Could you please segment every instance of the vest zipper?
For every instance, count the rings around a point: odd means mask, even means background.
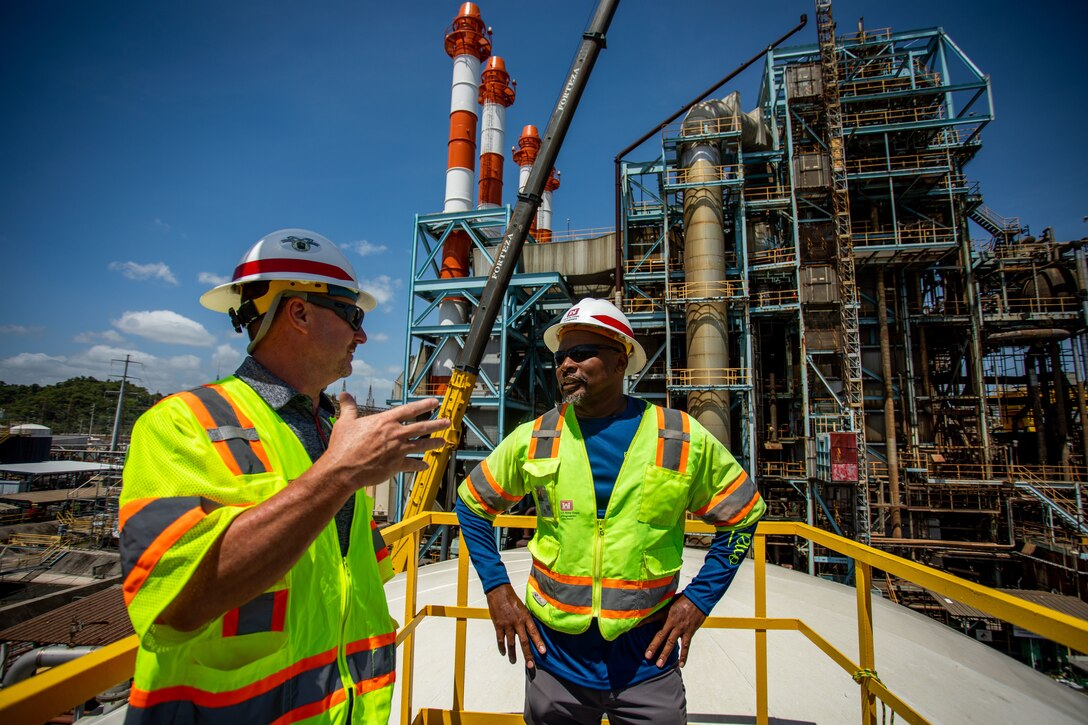
[[[592,617],[599,617],[601,609],[602,577],[603,555],[602,557],[604,528],[604,519],[597,519],[596,524],[594,555],[592,602]]]

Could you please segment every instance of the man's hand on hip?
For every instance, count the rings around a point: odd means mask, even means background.
[[[496,631],[498,649],[500,654],[507,655],[511,663],[517,663],[515,637],[519,640],[527,668],[532,669],[535,665],[529,645],[530,639],[540,654],[546,654],[544,644],[528,610],[522,601],[516,595],[511,585],[507,583],[499,586],[487,593],[488,608]]]
[[[661,629],[652,640],[645,654],[646,660],[651,660],[656,656],[659,649],[661,650],[656,662],[657,667],[662,668],[675,647],[680,644],[679,666],[684,668],[689,653],[691,640],[695,632],[707,618],[691,601],[681,594],[674,598],[667,608],[667,616]],[[665,648],[661,649],[663,643]]]

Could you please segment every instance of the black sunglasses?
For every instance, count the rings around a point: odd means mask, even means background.
[[[362,325],[365,312],[355,304],[346,302],[342,302],[327,296],[319,295],[307,295],[305,299],[309,302],[318,306],[332,311],[343,320],[355,331],[359,331]]]
[[[626,352],[624,349],[609,345],[597,344],[581,344],[564,349],[559,350],[554,353],[554,362],[557,367],[561,365],[565,359],[569,357],[574,363],[580,363],[591,358],[598,356],[601,350],[610,350],[618,352]]]

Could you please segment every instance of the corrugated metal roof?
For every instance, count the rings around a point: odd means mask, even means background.
[[[16,625],[0,632],[0,640],[20,642],[30,642],[40,645],[52,644],[102,646],[115,642],[134,633],[124,602],[121,585],[115,585],[60,607],[47,613]]]
[[[5,474],[36,475],[96,472],[115,471],[121,471],[122,465],[77,461],[48,461],[44,462],[0,465],[0,473]]]
[[[21,493],[0,494],[0,501],[11,502],[22,502],[38,504],[56,503],[70,499],[81,500],[88,500],[108,496],[113,494],[118,490],[105,484],[98,488],[87,486],[79,488],[54,489]]]
[[[1047,607],[1077,618],[1088,620],[1088,604],[1076,597],[1045,591],[1010,589],[1000,588],[998,591],[1018,597],[1027,601]],[[999,621],[995,617],[973,607],[953,600],[930,590],[925,590],[933,599],[954,617],[968,619],[988,620]]]

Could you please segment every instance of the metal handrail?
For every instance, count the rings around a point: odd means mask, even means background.
[[[750,629],[755,631],[756,723],[766,725],[769,721],[768,631],[796,631],[802,633],[843,670],[858,679],[863,725],[876,725],[876,699],[909,723],[927,723],[926,719],[876,678],[865,674],[876,672],[871,593],[873,568],[903,579],[1081,652],[1088,651],[1088,622],[864,545],[800,522],[764,521],[758,527],[753,545],[755,586],[754,617],[707,617],[704,628]],[[856,661],[842,652],[800,619],[767,617],[767,536],[800,537],[850,558],[855,562],[859,648]],[[133,676],[138,638],[134,635],[0,691],[0,722],[44,722]],[[397,633],[396,644],[402,649],[401,684],[401,723],[445,722],[442,711],[422,710],[412,721],[412,686],[415,663],[414,632],[427,617],[455,618],[454,705],[459,723],[520,721],[520,716],[465,713],[465,670],[467,662],[467,620],[489,618],[487,608],[467,607],[469,562],[463,540],[459,549],[456,605],[418,605],[418,558],[409,556],[406,574],[404,627]],[[423,530],[432,525],[456,525],[456,516],[451,513],[426,512],[381,530],[387,543],[408,537],[417,551]],[[495,526],[535,528],[536,517],[500,515],[494,521]],[[700,522],[688,521],[685,528],[688,533],[713,533],[713,527]]]

